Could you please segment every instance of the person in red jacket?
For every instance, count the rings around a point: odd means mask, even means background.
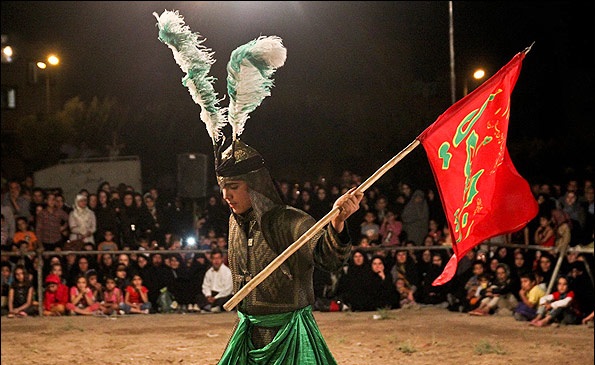
[[[55,274],[50,274],[45,278],[46,288],[43,300],[43,316],[59,316],[65,314],[66,306],[69,301],[69,290],[67,286],[61,283],[60,278]]]

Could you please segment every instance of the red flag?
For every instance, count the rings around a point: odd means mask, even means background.
[[[453,105],[445,112],[417,138],[424,147],[436,181],[451,233],[454,252],[441,275],[432,284],[439,285],[446,283],[454,276],[458,262],[469,251],[486,240],[495,236],[517,231],[537,215],[537,203],[526,180],[518,174],[509,156],[506,143],[510,113],[510,96],[517,80],[526,52],[521,52],[493,76],[470,94]]]

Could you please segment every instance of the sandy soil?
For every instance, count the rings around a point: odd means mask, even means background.
[[[446,365],[451,364],[487,364],[592,365],[594,360],[594,330],[583,325],[539,328],[530,327],[526,322],[517,322],[511,317],[475,317],[438,308],[422,308],[362,313],[340,312],[328,313],[314,312],[324,337],[339,364],[407,364],[411,365],[434,364]],[[56,317],[12,319],[1,317],[1,365],[51,364],[133,364],[137,365],[176,364],[215,364],[222,353],[237,316],[232,312],[215,314],[174,314],[130,315],[113,318],[91,317]],[[374,314],[382,319],[373,319]]]

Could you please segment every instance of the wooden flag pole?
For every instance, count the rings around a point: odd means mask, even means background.
[[[339,211],[339,207],[335,207],[307,231],[296,241],[288,247],[278,256],[265,267],[261,272],[256,275],[230,299],[222,306],[225,310],[229,311],[236,307],[251,291],[263,281],[286,260],[298,250],[307,242],[314,237],[314,235],[324,228]],[[421,143],[416,139],[382,166],[373,174],[359,186],[356,189],[357,192],[363,192],[367,189],[389,170],[393,167]]]

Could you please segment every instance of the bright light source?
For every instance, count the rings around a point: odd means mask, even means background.
[[[485,71],[482,69],[478,69],[473,73],[473,77],[477,80],[482,79],[485,75]]]
[[[60,61],[58,57],[52,54],[48,56],[48,63],[54,66],[59,64]]]
[[[196,239],[193,237],[188,237],[186,240],[187,247],[188,246],[195,246],[196,244]]]
[[[39,61],[39,62],[36,63],[37,67],[41,69],[45,69],[47,68],[47,64],[44,62]]]
[[[2,51],[4,55],[5,56],[9,58],[12,57],[13,53],[13,50],[11,46],[5,46]]]

